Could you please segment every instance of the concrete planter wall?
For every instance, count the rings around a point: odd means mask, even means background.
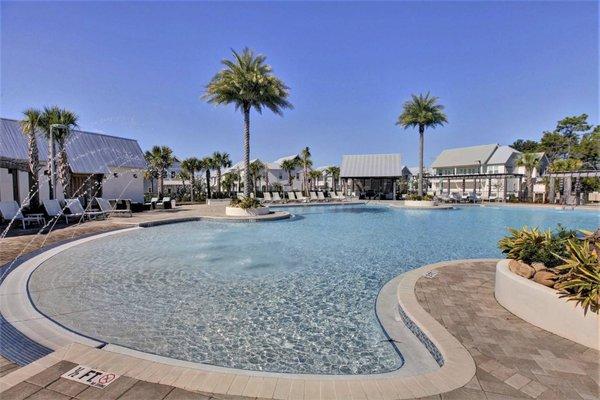
[[[249,216],[266,215],[270,213],[269,207],[264,207],[244,209],[237,207],[231,207],[227,206],[226,209],[226,216]]]
[[[585,316],[582,308],[573,302],[568,302],[564,299],[559,298],[557,291],[515,274],[508,269],[508,260],[502,260],[497,264],[495,279],[495,296],[498,302],[509,311],[524,320],[540,328],[588,347],[600,350],[600,316],[590,311]]]
[[[405,200],[404,202],[404,206],[408,207],[427,208],[438,206],[437,201],[431,200],[420,200],[422,201],[416,200]]]

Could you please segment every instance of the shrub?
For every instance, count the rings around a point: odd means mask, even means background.
[[[407,196],[407,200],[420,201],[429,201],[433,200],[433,197],[430,195],[426,194],[422,196],[420,196],[416,194],[411,194]]]
[[[237,207],[241,208],[245,210],[252,208],[257,208],[262,206],[259,201],[253,198],[249,197],[246,197],[242,199],[234,198],[230,201],[230,206],[233,207]]]
[[[555,287],[559,290],[560,298],[565,298],[569,301],[574,301],[583,308],[586,315],[589,309],[595,313],[599,313],[600,289],[600,262],[599,258],[600,234],[600,229],[594,233],[585,232],[586,236],[582,240],[575,238],[568,239],[565,246],[568,257],[560,257],[564,263],[553,270],[559,275]]]
[[[499,241],[498,246],[503,253],[509,258],[519,260],[529,264],[536,262],[544,263],[547,268],[555,267],[563,263],[561,257],[568,257],[566,246],[567,240],[575,237],[575,232],[570,230],[564,229],[560,224],[555,233],[549,230],[543,232],[536,228],[529,229],[527,226],[520,229],[509,228],[510,235],[503,238]]]

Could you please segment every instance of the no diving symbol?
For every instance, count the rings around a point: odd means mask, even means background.
[[[101,376],[98,381],[99,384],[105,385],[109,383],[113,380],[115,379],[116,375],[114,374],[106,374],[102,376]]]

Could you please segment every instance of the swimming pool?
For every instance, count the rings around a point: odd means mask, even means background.
[[[598,215],[590,212],[524,208],[470,207],[447,211],[406,210],[367,205],[292,208],[295,218],[285,221],[249,224],[210,222],[188,222],[126,232],[91,241],[68,249],[47,260],[32,274],[29,285],[32,300],[42,312],[71,329],[94,338],[146,352],[189,361],[243,369],[279,372],[327,374],[371,374],[392,371],[402,366],[402,359],[386,338],[376,318],[374,306],[378,292],[385,282],[404,271],[441,260],[500,257],[496,243],[509,226],[555,227],[558,222],[570,228],[596,228],[599,224]]]

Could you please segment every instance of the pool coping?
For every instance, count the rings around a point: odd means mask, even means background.
[[[163,384],[165,376],[172,376],[175,369],[179,377],[185,376],[189,378],[168,383],[181,389],[201,391],[217,394],[245,395],[236,391],[235,381],[243,381],[245,387],[259,384],[266,380],[274,380],[277,385],[301,385],[303,391],[320,390],[331,385],[366,393],[372,390],[379,392],[383,398],[401,398],[424,397],[449,391],[463,386],[471,380],[475,373],[475,364],[467,350],[419,305],[414,293],[415,282],[426,273],[436,268],[458,264],[468,261],[490,261],[490,259],[460,260],[432,264],[401,274],[384,285],[377,298],[376,314],[386,335],[390,337],[402,326],[409,328],[432,355],[436,353],[442,358],[435,361],[441,366],[431,371],[421,372],[403,368],[386,373],[365,375],[327,375],[278,373],[244,370],[183,361],[141,352],[121,346],[106,343],[80,335],[42,315],[31,302],[27,286],[29,276],[42,262],[56,254],[76,245],[105,236],[141,229],[141,225],[135,227],[97,234],[64,243],[31,257],[10,272],[0,287],[0,297],[4,299],[0,304],[1,313],[8,316],[7,320],[27,337],[56,351],[31,364],[34,369],[48,361],[37,362],[46,359],[58,360],[61,354],[66,356],[72,353],[64,349],[77,348],[78,352],[88,354],[91,358],[62,359],[85,364],[106,359],[106,364],[92,364],[97,368],[103,368],[134,378]],[[0,389],[17,381],[13,378],[0,378]],[[169,220],[169,223],[199,220],[186,218],[182,220]],[[230,383],[222,388],[217,384],[222,381]],[[203,379],[209,376],[214,377],[218,383],[212,385],[214,379]],[[168,221],[155,221],[163,224]]]

